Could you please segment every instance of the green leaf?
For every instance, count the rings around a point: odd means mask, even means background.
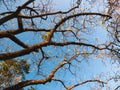
[[[42,34],[42,39],[45,40],[47,39],[47,35],[45,33],[43,36]]]

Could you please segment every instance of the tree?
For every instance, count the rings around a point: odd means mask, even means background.
[[[19,82],[20,82],[25,79],[24,73],[27,73],[25,74],[29,73],[29,64],[27,64],[26,60],[22,60],[18,62],[19,61],[11,60],[4,60],[6,61],[2,61],[0,64],[0,68],[1,66],[0,71],[0,77],[1,75],[0,82],[1,80],[0,85],[1,88],[2,90],[2,86],[9,87],[7,86],[11,86]]]
[[[52,5],[55,5],[55,1],[49,0],[44,1],[42,0],[27,0],[26,1],[11,0],[8,2],[4,0],[1,0],[0,25],[0,31],[1,45],[4,44],[1,48],[0,59],[2,61],[7,61],[11,59],[20,60],[23,58],[30,61],[32,69],[34,68],[33,73],[37,71],[39,78],[36,80],[25,80],[4,89],[5,90],[18,90],[27,86],[34,85],[39,85],[48,83],[53,81],[61,83],[66,90],[71,90],[81,85],[85,84],[89,82],[99,82],[102,87],[108,83],[112,79],[110,78],[105,81],[98,79],[93,79],[85,80],[76,84],[76,82],[68,84],[65,83],[63,78],[59,78],[64,75],[59,72],[69,73],[75,77],[79,74],[79,67],[82,61],[81,60],[85,61],[87,57],[88,58],[98,57],[95,59],[101,59],[105,57],[114,55],[115,58],[119,56],[119,31],[115,31],[112,24],[119,26],[115,23],[111,23],[115,20],[114,14],[115,10],[110,8],[115,8],[115,4],[110,4],[114,1],[110,0],[102,1],[102,0],[98,2],[93,0],[77,0],[71,1],[72,3],[68,10],[60,10],[56,7],[52,7]],[[96,34],[100,32],[107,34],[101,35]],[[108,38],[106,36],[108,33],[112,37]],[[93,7],[96,5],[100,5],[100,7]],[[102,31],[103,27],[106,31]],[[101,39],[104,37],[103,42]],[[86,4],[86,6],[83,5]],[[1,8],[4,7],[4,9]],[[116,42],[117,39],[117,44]]]

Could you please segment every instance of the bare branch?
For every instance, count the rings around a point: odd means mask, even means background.
[[[45,32],[49,32],[51,30],[43,29],[34,29],[26,28],[22,30],[21,29],[13,30],[8,30],[0,31],[0,38],[9,37],[9,33],[13,34],[14,35],[19,34],[25,32],[31,31],[36,32],[40,32],[44,31]]]
[[[23,4],[23,5],[18,7],[16,11],[18,13],[28,5],[34,1],[36,0],[28,0],[28,1]]]
[[[25,44],[16,37],[10,33],[9,32],[9,36],[8,37],[17,44],[23,47],[24,48],[28,48],[29,46]]]
[[[96,82],[104,84],[108,84],[106,82],[99,80],[87,80],[85,81],[84,81],[80,83],[73,85],[69,87],[69,90],[71,90],[76,87],[87,83],[90,82]]]
[[[50,42],[50,45],[61,46],[74,45],[86,46],[94,48],[100,50],[106,49],[107,46],[110,46],[108,45],[104,46],[106,47],[100,48],[97,46],[90,44],[83,43],[79,42],[68,42],[60,43],[54,42]]]
[[[120,86],[118,86],[114,89],[117,90],[120,88]]]
[[[5,90],[18,90],[26,86],[30,85],[43,84],[44,84],[51,81],[54,76],[55,73],[62,67],[67,63],[63,60],[63,61],[52,70],[48,77],[42,80],[29,80],[21,82],[15,85],[4,89]]]
[[[37,50],[38,49],[42,47],[53,45],[56,46],[62,46],[73,45],[77,45],[90,47],[100,50],[106,49],[106,47],[102,48],[100,48],[94,45],[90,44],[83,43],[77,42],[70,42],[60,43],[52,42],[44,41],[46,42],[42,42],[38,44],[31,46],[30,46],[27,48],[23,50],[12,52],[0,54],[0,60],[4,60],[18,57],[18,56],[22,56],[30,53]]]
[[[0,31],[0,38],[2,38],[9,37],[9,33],[13,34],[14,35],[19,34],[25,32],[50,32],[50,29],[41,29],[43,28],[39,29],[29,28],[24,28],[23,30],[19,29],[13,30],[8,30]],[[68,30],[57,30],[54,32],[68,32]],[[69,30],[69,32],[70,32],[79,40],[80,40],[74,32]]]
[[[31,46],[29,46],[29,47],[19,51],[11,52],[0,54],[0,60],[4,60],[18,57],[18,56],[22,56],[30,53],[33,52],[42,47],[44,47],[48,45],[48,42],[44,41],[46,42],[42,42],[38,44]]]
[[[1,25],[9,20],[10,20],[17,17],[20,11],[24,8],[29,4],[35,0],[29,0],[21,6],[19,6],[17,10],[13,13],[7,16],[0,19],[0,25]]]
[[[18,17],[17,20],[18,24],[18,28],[21,30],[23,30],[23,27],[22,18]]]
[[[0,15],[2,15],[11,14],[15,12],[12,11],[8,11],[10,12],[6,12],[0,13]]]
[[[91,44],[82,43],[78,42],[67,42],[63,43],[51,42],[45,41],[40,43],[39,43],[32,46],[29,46],[28,48],[21,50],[13,52],[6,53],[0,54],[0,60],[4,60],[19,57],[17,56],[22,56],[28,54],[37,50],[41,48],[42,47],[53,45],[56,46],[62,46],[73,45],[77,45],[90,47],[100,50],[107,49],[107,47],[110,47],[108,46],[112,44],[109,44],[102,48],[96,46]]]
[[[64,87],[65,88],[67,89],[67,87],[62,80],[54,78],[52,78],[52,80],[60,82]]]
[[[45,56],[44,52],[42,48],[40,48],[42,54],[42,58],[39,59],[38,68],[40,66],[42,62],[45,57]]]
[[[63,59],[60,64],[55,67],[50,73],[47,78],[40,80],[29,80],[21,82],[15,85],[4,89],[5,90],[18,90],[26,86],[30,85],[43,84],[44,84],[51,81],[52,80],[56,80],[53,78],[56,72],[65,65],[67,64],[76,58],[79,54],[77,54],[73,55],[72,57],[69,57],[71,58],[67,60]]]
[[[34,15],[29,16],[23,15],[19,15],[17,16],[23,18],[27,19],[36,18],[50,15],[61,14],[65,14],[69,12],[65,12],[59,11],[57,12],[48,13],[44,14]],[[85,15],[100,15],[98,16],[113,18],[111,16],[99,13],[96,13],[92,12],[94,13],[89,12],[85,12],[83,13],[79,13],[72,15],[68,16],[68,19],[74,17]]]
[[[97,13],[93,13],[86,12],[82,13],[79,13],[67,16],[66,17],[61,19],[54,27],[55,28],[51,29],[50,33],[47,40],[48,41],[50,42],[53,35],[53,34],[59,26],[68,20],[74,17],[77,17],[87,15],[96,15],[104,17],[108,17],[109,19],[113,17],[110,16],[105,14]]]
[[[13,13],[9,15],[0,19],[0,25],[1,25],[9,20],[10,20],[16,17],[17,16],[16,13]]]

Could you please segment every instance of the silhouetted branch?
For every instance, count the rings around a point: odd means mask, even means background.
[[[0,54],[0,60],[4,60],[14,58],[28,54],[35,51],[40,48],[43,47],[48,46],[48,42],[44,41],[46,42],[42,42],[38,44],[31,46],[29,46],[29,47],[22,50],[17,51],[13,52],[11,52]]]
[[[53,38],[53,34],[59,26],[68,20],[74,17],[77,17],[87,15],[96,15],[104,17],[108,17],[109,19],[113,17],[110,16],[105,14],[97,13],[92,12],[94,13],[90,12],[85,12],[83,13],[79,13],[71,15],[65,17],[60,20],[59,21],[53,28],[53,30],[52,28],[47,39],[47,41],[49,41],[50,43],[52,36]]]
[[[18,17],[17,19],[18,25],[19,30],[23,30],[23,25],[22,18]]]
[[[99,80],[87,80],[85,81],[84,81],[80,83],[73,85],[69,87],[69,90],[71,90],[76,87],[87,83],[90,82],[97,82],[103,84],[108,84],[106,82]]]
[[[96,46],[91,44],[89,44],[78,42],[67,42],[63,43],[51,42],[46,41],[42,42],[38,44],[32,45],[34,46],[29,46],[28,48],[21,50],[13,52],[6,53],[0,54],[0,60],[4,60],[18,57],[19,56],[27,55],[28,54],[37,50],[38,49],[40,49],[42,47],[54,45],[55,46],[61,46],[74,45],[78,45],[83,46],[90,47],[100,50],[107,49],[107,46],[106,46],[102,48]]]
[[[19,29],[13,30],[8,30],[0,31],[0,38],[5,38],[9,37],[9,33],[14,34],[12,35],[20,34],[24,32],[50,32],[50,29],[41,29],[43,28],[39,29],[29,28],[24,28],[23,30]],[[79,40],[80,40],[75,33],[71,30],[57,30],[54,32],[64,32],[62,33],[66,32],[70,32]]]
[[[118,86],[114,89],[117,90],[120,88],[120,86]]]
[[[64,87],[64,88],[68,88],[67,87],[62,80],[54,78],[52,78],[52,80],[60,82]]]
[[[42,58],[40,58],[38,64],[38,68],[40,66],[42,62],[45,57],[45,56],[44,52],[42,48],[40,48],[42,54]]]
[[[0,25],[1,25],[6,22],[12,19],[17,17],[20,11],[24,8],[29,4],[35,0],[29,0],[21,6],[19,6],[17,10],[13,13],[0,19]]]
[[[70,58],[71,59],[65,60],[63,59],[60,64],[55,67],[50,73],[47,78],[40,80],[29,80],[21,82],[15,85],[4,89],[5,90],[18,90],[26,86],[31,85],[44,84],[48,82],[52,82],[50,81],[54,79],[53,78],[56,72],[62,67],[69,62],[70,62],[78,56],[78,54],[75,55]]]
[[[19,45],[24,48],[28,48],[29,46],[25,44],[16,37],[10,33],[9,32],[9,36],[8,37],[15,43]]]
[[[10,11],[8,12],[4,12],[0,13],[0,15],[12,14],[14,13],[14,11]]]

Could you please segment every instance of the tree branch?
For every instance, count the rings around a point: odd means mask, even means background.
[[[17,16],[23,18],[27,19],[36,18],[50,15],[60,14],[64,14],[68,13],[68,11],[66,12],[59,11],[57,12],[48,13],[44,14],[41,14],[37,15],[39,14],[35,15],[28,16],[24,15],[19,15]],[[90,12],[85,12],[83,13],[79,13],[68,16],[68,18],[70,18],[84,15],[100,15],[98,16],[113,18],[109,15],[98,13],[96,13],[92,12],[94,13]]]
[[[21,46],[24,48],[28,48],[29,46],[25,44],[16,37],[10,33],[9,32],[9,36],[8,36],[12,41]]]
[[[21,30],[23,30],[23,27],[22,18],[18,17],[17,20],[18,24],[18,28]]]
[[[28,54],[35,51],[40,48],[43,47],[48,46],[48,42],[44,41],[46,42],[42,42],[38,44],[31,46],[29,46],[29,47],[22,50],[17,51],[13,52],[11,52],[0,54],[0,61],[3,60],[11,59],[14,58]]]
[[[62,60],[60,64],[55,67],[51,72],[47,78],[40,80],[29,80],[21,82],[15,85],[4,89],[5,90],[18,90],[26,86],[30,85],[43,84],[44,84],[51,81],[57,71],[66,64],[68,63],[64,60]]]
[[[82,13],[79,13],[71,15],[65,17],[60,20],[59,21],[54,27],[53,30],[52,28],[47,39],[48,42],[50,42],[52,37],[53,37],[53,35],[57,28],[62,24],[68,20],[74,17],[77,17],[87,15],[96,15],[104,17],[108,17],[109,19],[113,17],[110,16],[105,14],[97,13],[92,12],[94,13],[90,12],[86,12]]]
[[[98,82],[104,84],[108,84],[106,82],[99,80],[88,80],[84,81],[80,83],[70,86],[68,90],[71,90],[76,87],[87,83],[90,82]]]
[[[20,34],[20,33],[32,31],[33,32],[40,32],[44,31],[45,32],[49,32],[51,30],[43,29],[37,29],[27,28],[22,29],[24,30],[18,29],[14,30],[10,30],[0,31],[0,38],[9,37],[9,33],[14,34],[12,35]]]
[[[50,29],[41,29],[43,28],[39,29],[29,28],[24,28],[23,30],[19,29],[13,30],[8,30],[0,31],[0,38],[2,38],[9,37],[9,33],[11,33],[13,35],[19,34],[25,32],[50,32]],[[68,30],[57,30],[54,32],[68,32]],[[74,36],[78,39],[79,39],[73,31],[69,30],[69,32],[73,33]]]
[[[15,12],[7,16],[0,19],[0,25],[1,25],[9,20],[10,20],[17,17],[20,11],[24,8],[29,4],[35,0],[29,0],[21,6],[19,6]]]
[[[66,90],[67,88],[67,87],[62,80],[54,78],[52,78],[52,80],[60,82],[64,87]]]
[[[120,88],[120,86],[118,86],[114,89],[117,90]]]
[[[38,49],[42,47],[53,45],[56,46],[62,46],[73,45],[77,45],[90,47],[100,50],[106,49],[107,46],[103,48],[100,48],[94,45],[90,44],[83,43],[77,42],[68,42],[62,43],[52,42],[44,41],[46,42],[42,42],[38,44],[32,45],[34,46],[29,46],[28,48],[18,51],[6,53],[0,54],[0,60],[4,60],[14,58],[25,55],[37,50]]]
[[[102,84],[106,84],[108,83],[100,80],[87,80],[74,85],[70,86],[66,86],[62,80],[54,78],[52,78],[52,80],[60,82],[64,87],[66,90],[71,90],[76,87],[87,83],[93,82],[97,82]]]
[[[56,42],[50,42],[49,45],[62,46],[73,45],[77,45],[90,47],[100,50],[106,49],[107,46],[110,46],[108,45],[104,46],[106,47],[100,48],[97,46],[90,44],[83,43],[79,42],[66,42],[62,43]]]

